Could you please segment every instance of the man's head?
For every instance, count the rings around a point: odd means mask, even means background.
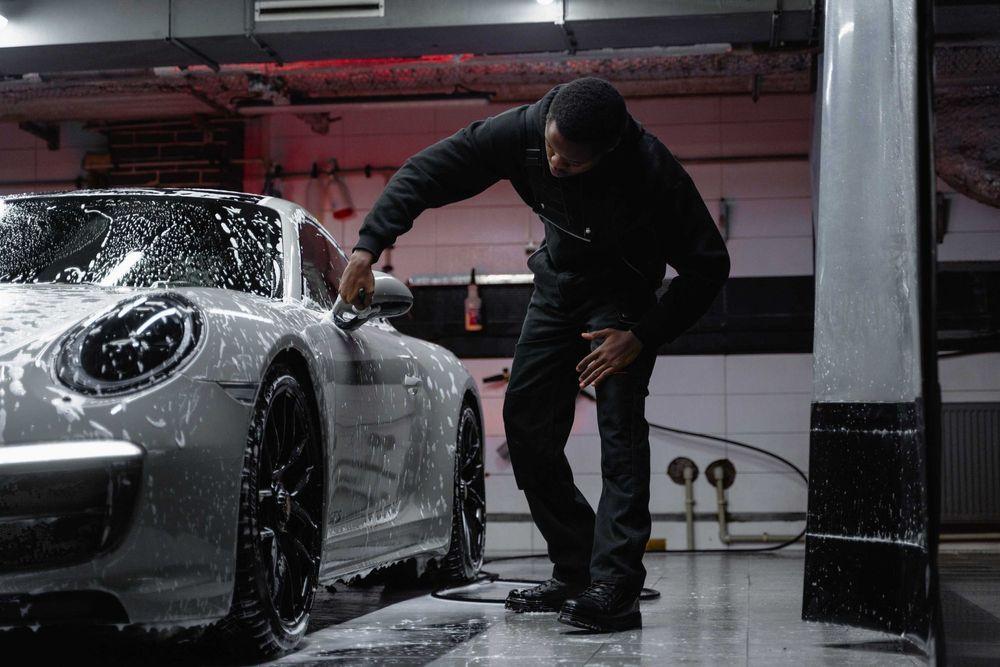
[[[614,86],[605,80],[593,77],[587,77],[572,81],[562,87],[552,100],[547,114],[544,133],[546,150],[550,172],[557,177],[571,176],[582,173],[594,167],[602,156],[614,148],[620,140],[627,118],[627,113],[624,99]]]

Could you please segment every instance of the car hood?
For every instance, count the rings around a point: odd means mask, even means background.
[[[26,352],[32,352],[44,346],[81,321],[142,290],[118,287],[104,287],[95,285],[25,284],[1,284],[0,289],[0,362],[8,361]]]

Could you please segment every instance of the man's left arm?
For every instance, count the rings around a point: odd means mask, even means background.
[[[630,331],[647,347],[657,349],[665,343],[672,341],[693,325],[705,314],[728,277],[730,270],[730,258],[724,242],[703,200],[689,176],[685,172],[665,205],[672,231],[661,240],[665,259],[678,273],[658,301]]]

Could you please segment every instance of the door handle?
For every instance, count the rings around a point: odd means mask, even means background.
[[[419,376],[411,375],[404,375],[403,382],[404,387],[411,391],[416,391],[421,385],[421,380]]]

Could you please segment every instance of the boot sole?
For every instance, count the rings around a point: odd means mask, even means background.
[[[642,628],[641,612],[637,611],[615,618],[597,620],[590,617],[578,614],[571,611],[562,611],[559,615],[557,621],[572,626],[598,632],[611,632]]]
[[[509,599],[505,601],[505,608],[513,611],[517,613],[544,613],[548,612],[552,613],[560,611],[561,605],[557,606],[538,601],[521,601]]]

